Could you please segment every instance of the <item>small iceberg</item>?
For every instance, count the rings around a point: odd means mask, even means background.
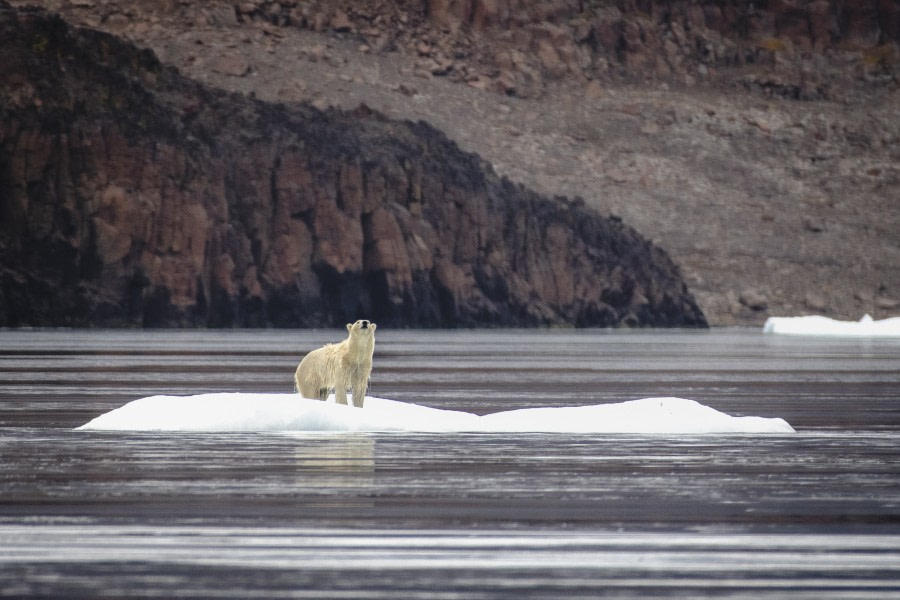
[[[900,317],[889,318],[881,320],[873,320],[871,316],[866,314],[858,322],[848,321],[840,321],[822,316],[780,317],[769,317],[763,327],[763,332],[767,333],[791,335],[849,337],[861,337],[870,338],[893,337],[900,338]]]
[[[104,414],[76,429],[84,431],[286,432],[505,432],[688,434],[715,433],[793,433],[793,429],[784,419],[749,416],[731,416],[692,400],[679,398],[649,398],[613,404],[573,407],[554,407],[511,410],[480,416],[466,412],[440,409],[375,397],[367,397],[363,409],[335,404],[333,395],[327,402],[306,399],[293,394],[231,393],[211,393],[189,396],[158,395],[139,399]]]

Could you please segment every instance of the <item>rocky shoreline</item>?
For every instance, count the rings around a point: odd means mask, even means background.
[[[5,49],[0,126],[2,214],[0,233],[0,321],[3,325],[90,326],[335,326],[362,314],[385,325],[404,327],[517,326],[705,326],[705,320],[669,257],[618,219],[604,218],[578,200],[548,199],[496,175],[488,163],[462,150],[429,124],[395,121],[364,107],[351,111],[269,103],[203,86],[160,64],[152,54],[102,32],[75,28],[37,9],[3,10],[0,25]]]
[[[152,50],[167,64],[205,85],[269,101],[353,110],[363,104],[392,119],[424,120],[447,134],[462,150],[479,154],[499,174],[547,196],[579,197],[602,214],[620,217],[674,257],[706,317],[715,325],[760,325],[770,315],[818,313],[853,320],[868,312],[880,319],[897,313],[900,294],[900,209],[895,200],[900,192],[900,93],[898,89],[898,14],[883,2],[836,2],[758,4],[753,15],[713,2],[613,2],[599,7],[583,3],[542,1],[522,6],[501,1],[355,2],[229,1],[127,3],[116,0],[49,0],[46,4],[70,22],[115,33]],[[565,68],[556,66],[547,39]]]

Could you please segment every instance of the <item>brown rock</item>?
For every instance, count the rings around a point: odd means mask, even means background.
[[[481,31],[489,27],[497,25],[504,21],[508,15],[508,11],[501,11],[501,0],[475,0],[471,20],[472,28],[477,31]]]
[[[346,163],[340,166],[338,178],[339,203],[342,210],[351,216],[357,218],[362,214],[363,202],[363,176],[361,168],[357,163]]]
[[[812,218],[808,218],[804,220],[804,228],[808,231],[814,233],[819,233],[824,232],[826,228],[824,223],[820,219]]]
[[[250,70],[250,64],[245,58],[233,55],[223,55],[212,62],[211,66],[212,70],[221,74],[236,77],[242,77],[248,74]]]
[[[387,207],[379,207],[372,213],[364,232],[366,239],[371,241],[366,254],[365,271],[390,271],[408,276],[411,272],[409,259],[403,234],[396,220]]]
[[[441,27],[445,27],[458,26],[471,12],[471,0],[427,0],[427,13],[430,19],[437,25]]]
[[[214,278],[213,283],[220,289],[230,296],[237,296],[238,292],[238,287],[235,278],[235,264],[231,256],[226,253],[221,253],[216,261],[213,273]]]
[[[628,53],[637,53],[643,50],[644,44],[642,38],[642,29],[639,23],[630,20],[622,23],[621,38],[623,50]]]
[[[768,309],[768,299],[762,293],[757,290],[751,289],[747,289],[740,293],[739,298],[739,302],[743,305],[755,311],[762,311]]]
[[[813,47],[816,51],[820,52],[829,46],[832,36],[838,31],[836,19],[831,13],[830,1],[826,0],[815,0],[809,3],[809,30]]]
[[[337,10],[330,20],[330,25],[333,30],[339,32],[348,32],[353,31],[354,27],[347,14],[341,10]]]
[[[467,85],[473,88],[480,90],[488,90],[491,84],[489,80],[478,75],[471,77],[466,80]],[[506,93],[510,88],[506,88],[501,92]]]
[[[221,5],[217,6],[211,6],[203,11],[206,24],[214,26],[233,27],[238,26],[238,19],[234,8],[229,5]]]
[[[263,274],[269,283],[276,286],[283,286],[293,284],[298,277],[310,276],[311,272],[309,266],[312,260],[313,240],[311,233],[304,223],[296,220],[291,220],[284,224],[285,231],[276,237],[269,250],[263,269]]]
[[[131,236],[126,233],[121,231],[101,218],[94,218],[93,223],[96,234],[96,241],[98,254],[105,264],[110,264],[117,263],[127,256],[131,248],[132,242]]]
[[[822,296],[815,292],[807,292],[805,296],[805,303],[808,308],[815,311],[819,312],[824,311],[827,305],[825,300]]]
[[[459,302],[464,298],[466,289],[470,287],[470,281],[461,267],[451,262],[444,258],[440,258],[435,261],[434,275],[437,283],[440,287],[441,291],[448,296],[452,303],[453,307],[453,312],[457,312]]]
[[[310,48],[309,48],[306,54],[308,59],[312,62],[317,62],[321,61],[325,59],[327,55],[327,50],[325,46],[320,44],[318,44]]]
[[[900,307],[900,300],[894,298],[890,298],[885,296],[877,296],[875,299],[875,305],[878,309],[887,310],[892,310]]]
[[[265,296],[265,292],[259,280],[256,267],[254,266],[249,266],[245,272],[241,282],[241,286],[248,296],[261,299]]]
[[[559,77],[565,74],[567,70],[566,66],[560,58],[555,46],[548,40],[541,40],[538,44],[537,55],[544,69],[552,76]]]
[[[857,44],[861,47],[870,47],[878,45],[881,33],[882,13],[884,9],[890,7],[893,3],[876,0],[862,0],[855,2],[847,2],[842,4],[840,17],[843,22],[844,28],[843,34],[847,42]],[[893,8],[892,12],[896,15],[897,9]]]
[[[493,85],[495,90],[501,93],[509,95],[514,95],[517,88],[517,80],[515,74],[509,70],[502,70],[494,81]]]
[[[584,91],[585,97],[589,99],[594,100],[601,98],[606,95],[606,91],[600,83],[595,80],[590,80],[585,86]]]
[[[288,152],[280,157],[279,163],[276,169],[274,182],[275,188],[276,214],[283,220],[290,218],[298,218],[313,208],[315,204],[315,197],[312,192],[313,182],[305,157],[295,152]]]
[[[442,55],[437,55],[434,59],[431,64],[430,70],[432,75],[445,75],[452,69],[454,64],[452,60]]]
[[[314,216],[313,229],[315,240],[313,260],[314,268],[328,268],[337,276],[362,271],[363,263],[362,255],[363,235],[361,223],[339,209],[335,203],[321,197],[317,202]]]

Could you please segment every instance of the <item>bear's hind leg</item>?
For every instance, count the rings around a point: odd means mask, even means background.
[[[300,382],[298,386],[298,391],[303,398],[314,399],[318,396],[316,394],[317,390],[315,386],[307,382]]]
[[[295,372],[294,379],[294,391],[303,395],[302,375],[300,367],[298,366]]]
[[[298,380],[298,391],[303,398],[312,399],[317,399],[321,401],[326,401],[330,390],[326,387],[313,380],[314,381],[306,381]]]

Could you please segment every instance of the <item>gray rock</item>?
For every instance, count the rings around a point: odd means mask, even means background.
[[[753,289],[746,289],[740,293],[739,300],[741,304],[755,311],[762,311],[768,309],[768,300],[764,294],[757,290]]]
[[[805,303],[808,308],[815,311],[824,311],[826,307],[826,301],[822,296],[815,292],[808,292],[805,296]]]

